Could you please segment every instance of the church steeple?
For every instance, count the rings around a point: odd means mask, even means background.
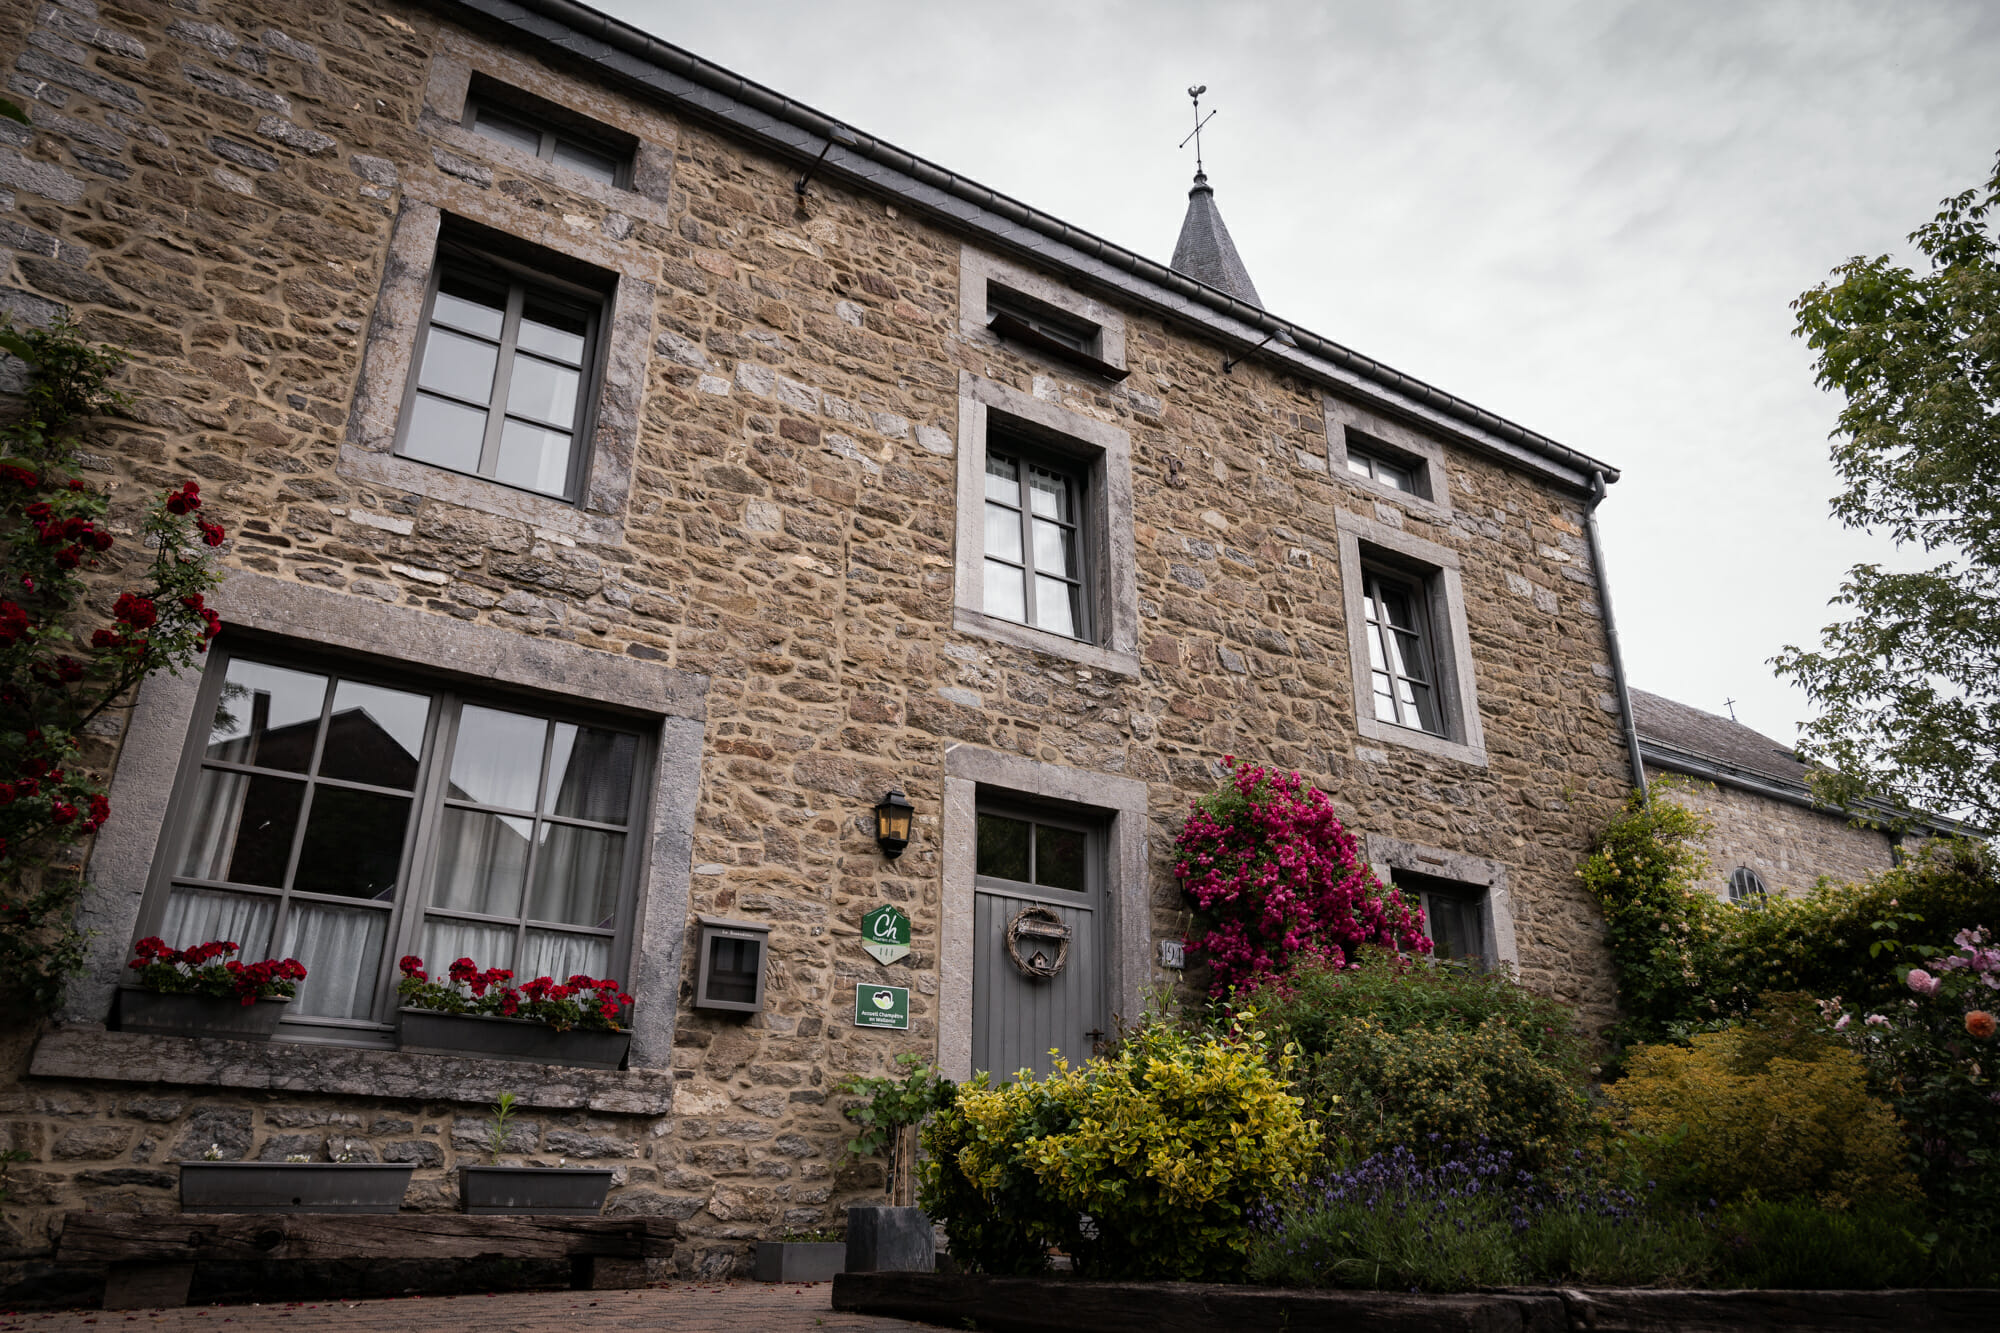
[[[1188,88],[1194,107],[1195,129],[1181,144],[1184,149],[1190,140],[1195,144],[1197,159],[1193,186],[1189,193],[1189,203],[1170,268],[1262,309],[1262,302],[1243,264],[1217,208],[1203,168],[1200,138],[1201,130],[1216,113],[1212,110],[1206,118],[1200,114],[1199,98],[1207,89],[1205,84]]]
[[[1205,174],[1197,170],[1189,196],[1189,204],[1170,265],[1172,269],[1260,308],[1264,306],[1224,224]]]

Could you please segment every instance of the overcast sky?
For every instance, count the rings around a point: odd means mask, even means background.
[[[594,0],[631,23],[898,145],[1163,262],[1172,255],[1190,173],[1188,84],[1207,84],[1206,167],[1237,245],[1269,310],[1623,469],[1599,515],[1633,684],[1740,720],[1789,743],[1808,705],[1765,664],[1786,643],[1816,643],[1843,570],[1861,559],[1894,559],[1886,546],[1832,523],[1827,438],[1837,404],[1812,386],[1808,351],[1792,336],[1788,302],[1853,253],[1898,253],[1941,198],[1985,179],[2000,143],[2000,4],[1694,0],[1624,3],[1076,2]]]

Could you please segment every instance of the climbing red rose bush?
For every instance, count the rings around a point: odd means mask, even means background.
[[[1224,756],[1225,778],[1211,794],[1194,802],[1176,843],[1175,873],[1197,912],[1197,927],[1185,941],[1188,951],[1211,967],[1210,995],[1220,997],[1287,972],[1297,960],[1315,959],[1339,966],[1356,947],[1373,944],[1405,953],[1429,954],[1422,912],[1376,880],[1325,795],[1298,775],[1246,764]]]
[[[224,528],[199,514],[203,502],[196,482],[184,482],[139,513],[109,519],[109,498],[78,474],[77,434],[88,419],[115,410],[124,399],[107,386],[123,357],[112,349],[87,344],[68,324],[19,331],[0,319],[0,350],[27,364],[26,394],[0,407],[0,982],[26,1007],[46,1013],[82,961],[84,938],[72,921],[82,885],[79,844],[112,817],[104,776],[92,764],[106,755],[96,740],[108,712],[129,704],[132,689],[156,670],[180,670],[196,660],[222,625],[204,598],[216,582],[208,556],[227,539]],[[116,550],[128,524],[137,528],[129,559]]]

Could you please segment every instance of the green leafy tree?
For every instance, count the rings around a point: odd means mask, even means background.
[[[1805,729],[1800,751],[1829,771],[1816,781],[1823,799],[1848,806],[1867,796],[1886,798],[1909,810],[1963,812],[1984,825],[2000,820],[2000,243],[1994,236],[2000,202],[2000,161],[1987,183],[1945,200],[1935,218],[1909,236],[1927,263],[1922,272],[1880,257],[1854,257],[1796,300],[1797,333],[1817,353],[1816,382],[1844,396],[1831,457],[1846,489],[1832,504],[1844,526],[1887,534],[1899,548],[1916,548],[1927,567],[1904,572],[1866,563],[1851,569],[1832,603],[1852,613],[1826,629],[1817,652],[1789,645],[1772,664],[1803,688],[1821,712]]]

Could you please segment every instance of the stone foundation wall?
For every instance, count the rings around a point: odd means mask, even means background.
[[[1706,846],[1711,864],[1697,886],[1727,899],[1729,877],[1737,867],[1747,865],[1758,873],[1769,892],[1800,896],[1824,876],[1840,882],[1860,881],[1893,865],[1890,839],[1882,831],[1855,827],[1847,818],[1734,788],[1713,784],[1670,784],[1660,790],[1700,813],[1714,826]],[[1664,776],[1659,770],[1648,768],[1649,779]]]
[[[839,1081],[936,1048],[944,748],[965,742],[1150,784],[1153,934],[1176,939],[1189,924],[1169,870],[1172,832],[1224,753],[1306,771],[1357,828],[1507,866],[1524,980],[1604,1023],[1615,1006],[1600,920],[1573,877],[1593,831],[1623,798],[1626,768],[1579,495],[1443,439],[1449,505],[1398,500],[1329,468],[1324,389],[1252,357],[1223,372],[1225,351],[1142,309],[1126,311],[1127,379],[1116,385],[960,328],[961,236],[824,176],[800,205],[797,168],[434,9],[358,0],[3,0],[10,96],[29,104],[34,130],[0,121],[0,304],[31,321],[71,311],[89,335],[128,348],[131,414],[91,433],[92,469],[128,522],[145,492],[192,476],[230,532],[228,566],[695,672],[710,678],[691,908],[772,924],[767,1010],[747,1020],[691,1011],[682,995],[640,995],[640,1004],[679,1004],[670,1115],[537,1109],[531,1154],[612,1161],[624,1172],[613,1207],[658,1209],[684,1221],[692,1271],[715,1272],[756,1237],[827,1224],[880,1186],[880,1164],[843,1165]],[[600,423],[601,470],[582,509],[516,501],[382,454],[383,397],[407,373],[409,265],[428,263],[424,220],[459,215],[618,274],[617,338],[644,351],[611,364]],[[954,494],[961,371],[1129,433],[1140,634],[1138,674],[1107,670],[953,630]],[[420,1202],[441,1208],[479,1102],[253,1090],[174,1081],[134,1087],[69,1076],[22,1076],[0,1091],[0,1125],[34,1160],[16,1168],[1,1245],[32,1252],[62,1207],[172,1206],[165,1161],[223,1138],[249,1156],[336,1140],[418,1157]],[[1334,515],[1344,509],[1459,553],[1488,763],[1481,767],[1358,736]],[[455,118],[475,72],[576,110],[642,143],[632,189],[613,189],[467,135]],[[885,969],[858,948],[859,914],[886,899],[914,916],[913,954]],[[855,1030],[844,1012],[857,982],[911,986],[908,1033]],[[919,811],[909,852],[887,863],[873,844],[870,806],[898,784]]]

